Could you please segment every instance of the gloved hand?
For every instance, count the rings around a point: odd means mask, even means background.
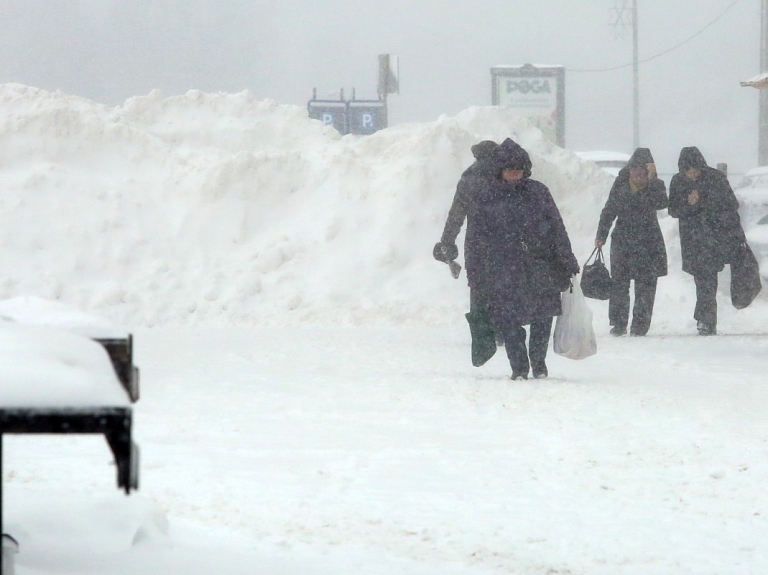
[[[451,243],[437,242],[433,249],[433,256],[437,261],[446,262],[454,260],[458,257],[458,249],[455,243]]]

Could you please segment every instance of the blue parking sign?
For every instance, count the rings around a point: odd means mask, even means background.
[[[342,135],[349,133],[347,109],[347,102],[335,100],[312,100],[308,102],[308,113],[310,118],[318,120],[325,124],[333,127]]]
[[[386,106],[384,100],[353,100],[348,102],[348,111],[349,131],[354,134],[367,135],[387,127],[387,121]]]

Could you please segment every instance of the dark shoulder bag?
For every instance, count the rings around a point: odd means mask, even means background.
[[[583,266],[580,286],[585,297],[601,300],[608,300],[610,297],[611,279],[610,274],[605,264],[602,248],[595,248]],[[594,262],[589,264],[594,255]]]
[[[730,263],[731,271],[731,283],[730,287],[732,304],[737,309],[743,309],[750,305],[762,289],[759,267],[759,265],[752,251],[747,243],[743,242],[740,246],[737,253]]]

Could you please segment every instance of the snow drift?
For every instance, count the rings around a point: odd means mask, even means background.
[[[459,175],[472,161],[470,146],[480,140],[514,138],[531,153],[534,177],[549,185],[561,210],[578,258],[583,261],[589,253],[600,210],[611,185],[610,176],[544,139],[536,127],[500,108],[478,107],[433,122],[397,126],[366,137],[344,136],[307,117],[304,108],[253,99],[252,94],[209,94],[196,91],[165,99],[156,91],[113,109],[78,97],[12,84],[0,85],[0,242],[0,298],[27,295],[56,299],[129,326],[210,322],[276,324],[307,323],[440,323],[460,321],[466,304],[465,278],[453,283],[445,267],[431,259],[431,247],[439,238]],[[670,241],[677,226],[662,225]]]

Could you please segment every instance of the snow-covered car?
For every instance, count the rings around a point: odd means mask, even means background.
[[[631,155],[620,152],[608,151],[586,151],[584,152],[574,152],[578,157],[584,160],[591,161],[598,165],[602,170],[615,177],[622,168],[627,165]]]
[[[760,263],[761,275],[768,280],[768,167],[760,167],[747,172],[739,183],[734,187],[734,192],[739,202],[739,212],[748,242]]]
[[[765,281],[768,281],[768,215],[765,216],[750,227],[745,227],[745,232],[747,241],[760,265],[760,274]]]
[[[762,167],[748,171],[744,176],[740,182],[735,185],[734,192],[739,202],[739,210],[742,221],[742,224],[745,229],[750,228],[765,217],[768,213],[768,167]]]
[[[747,171],[739,182],[734,186],[734,190],[736,191],[755,188],[768,188],[768,166],[763,166]]]

